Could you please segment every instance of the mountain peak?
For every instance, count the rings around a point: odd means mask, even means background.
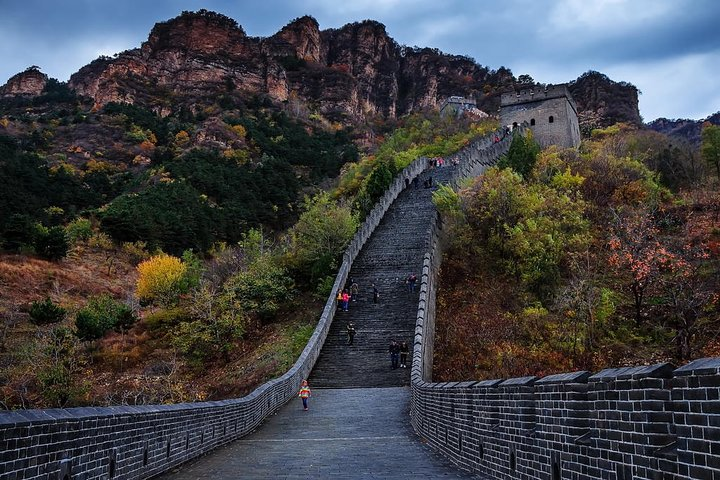
[[[0,88],[0,96],[4,97],[15,96],[36,96],[40,94],[46,86],[49,76],[41,72],[39,67],[32,66],[10,78],[6,84]]]
[[[183,11],[179,16],[164,22],[157,23],[151,31],[148,39],[142,49],[155,51],[169,48],[208,53],[215,53],[221,50],[230,49],[239,40],[246,38],[245,32],[239,24],[231,18],[221,14],[202,9],[196,12]]]

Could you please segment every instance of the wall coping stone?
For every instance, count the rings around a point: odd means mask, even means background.
[[[562,373],[558,374],[550,375],[541,378],[536,382],[539,384],[546,384],[569,383],[587,383],[587,382],[591,375],[591,372],[587,371],[576,371],[578,372]]]
[[[655,365],[631,367],[611,368],[605,369],[589,377],[589,382],[596,382],[609,381],[623,379],[658,378],[669,378],[675,368],[671,363],[660,363]]]
[[[720,374],[720,357],[709,357],[695,360],[673,371],[675,376],[704,375],[711,375]]]
[[[527,376],[525,377],[520,377],[512,378],[502,381],[499,385],[500,387],[513,386],[530,386],[534,384],[538,380],[538,376]]]
[[[476,388],[495,388],[501,384],[504,380],[502,379],[489,379],[487,380],[477,381],[473,387]]]

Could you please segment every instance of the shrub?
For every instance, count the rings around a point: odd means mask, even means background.
[[[261,321],[267,321],[273,318],[291,295],[293,283],[285,269],[274,264],[271,258],[263,256],[251,264],[248,269],[232,277],[226,286],[227,291],[231,292],[246,312],[257,315]]]
[[[76,335],[83,340],[92,340],[100,338],[104,336],[106,332],[113,329],[118,330],[125,330],[129,328],[134,324],[136,319],[130,307],[120,302],[113,300],[110,296],[103,294],[90,299],[87,305],[77,313],[75,322],[76,330]]]
[[[78,218],[66,225],[65,230],[66,236],[70,243],[75,244],[79,242],[89,240],[93,234],[92,225],[89,219],[82,218]]]
[[[187,270],[187,266],[178,258],[164,253],[160,253],[139,264],[137,268],[139,275],[136,286],[136,295],[142,301],[159,301],[160,303],[169,304],[174,303],[179,295],[183,290]]]
[[[34,241],[35,252],[40,256],[50,260],[58,260],[66,256],[69,248],[68,240],[65,231],[62,227],[58,226],[47,228],[39,225],[37,229]]]
[[[153,331],[162,331],[177,325],[187,317],[187,313],[183,308],[177,307],[166,308],[155,311],[145,316],[144,322],[148,328]]]
[[[45,300],[32,302],[29,312],[32,324],[41,325],[56,323],[62,320],[66,314],[66,310],[53,302],[48,296]]]

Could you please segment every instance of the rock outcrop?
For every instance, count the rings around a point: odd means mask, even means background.
[[[317,20],[308,16],[295,19],[274,35],[266,38],[250,37],[233,19],[217,13],[201,10],[197,12],[184,12],[176,18],[156,24],[142,46],[108,57],[99,58],[72,75],[68,84],[76,93],[91,98],[98,107],[112,101],[139,104],[165,116],[184,108],[197,113],[225,98],[230,101],[252,97],[267,97],[276,102],[288,102],[293,111],[320,114],[332,121],[347,125],[361,123],[375,117],[394,118],[413,111],[437,107],[449,96],[458,95],[475,99],[480,109],[491,114],[498,113],[500,94],[518,85],[509,69],[490,70],[468,57],[445,54],[436,49],[402,47],[390,37],[381,23],[369,20],[349,24],[337,29],[320,30]],[[596,72],[588,72],[570,85],[571,91],[579,107],[581,124],[589,128],[609,125],[618,121],[641,124],[637,103],[637,88],[624,82],[617,83]],[[6,95],[29,95],[39,93],[48,78],[36,70],[29,70],[11,79],[2,92]]]
[[[393,118],[413,110],[437,107],[446,96],[461,94],[481,99],[488,97],[485,85],[495,73],[466,57],[446,55],[434,49],[411,49],[399,46],[386,32],[384,25],[374,21],[355,22],[340,28],[321,31],[316,20],[308,16],[294,20],[273,36],[266,38],[249,37],[234,20],[219,14],[202,10],[194,13],[186,12],[171,20],[157,24],[141,47],[123,52],[113,58],[103,57],[82,68],[70,78],[69,86],[78,93],[91,98],[99,105],[112,102],[138,103],[166,115],[179,105],[198,108],[224,94],[266,95],[277,102],[290,100],[310,105],[331,120],[348,123],[376,115]]]
[[[642,125],[642,119],[639,112],[638,101],[638,89],[633,85],[626,82],[615,82],[603,74],[595,71],[589,71],[567,85],[578,107],[578,113],[581,130],[586,131],[592,128],[605,127],[619,122],[623,122],[638,126]]]
[[[25,96],[36,96],[41,94],[45,87],[48,81],[48,76],[40,71],[38,67],[33,66],[20,73],[17,74],[10,78],[6,84],[0,88],[0,96],[4,97]]]

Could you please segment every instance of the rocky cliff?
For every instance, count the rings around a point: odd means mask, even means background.
[[[578,113],[581,130],[587,131],[593,128],[608,126],[619,122],[623,122],[638,126],[642,125],[642,120],[639,112],[638,101],[638,89],[633,85],[626,82],[615,82],[603,74],[595,71],[588,71],[576,80],[569,83],[568,87],[578,107]]]
[[[338,29],[321,30],[316,20],[308,16],[294,20],[275,35],[267,38],[248,37],[235,21],[220,14],[202,10],[194,13],[186,12],[171,20],[157,24],[141,47],[121,53],[114,58],[101,57],[72,75],[69,84],[77,93],[91,98],[99,105],[114,101],[141,104],[165,115],[182,105],[197,109],[215,101],[219,95],[265,95],[276,101],[297,103],[299,109],[315,111],[334,121],[351,123],[377,115],[386,118],[393,118],[414,110],[437,107],[449,94],[475,97],[481,106],[493,111],[498,107],[499,86],[514,81],[510,70],[491,71],[466,57],[447,55],[433,49],[411,49],[399,46],[386,32],[384,25],[374,21],[355,22]]]
[[[0,97],[23,96],[35,96],[40,94],[46,86],[48,80],[48,76],[40,71],[38,67],[33,66],[27,69],[23,72],[17,74],[10,78],[6,84],[0,88]]]
[[[265,38],[249,37],[233,19],[217,13],[201,10],[197,12],[184,12],[176,18],[156,24],[141,47],[109,57],[100,57],[71,76],[69,86],[80,95],[91,98],[98,107],[111,102],[139,104],[165,116],[186,107],[196,113],[217,103],[221,99],[246,99],[253,96],[266,97],[276,102],[287,102],[292,109],[309,115],[315,113],[340,124],[356,124],[375,117],[396,118],[406,113],[426,108],[436,108],[447,96],[460,95],[476,99],[480,109],[492,114],[498,113],[500,94],[514,87],[518,82],[509,69],[490,70],[467,57],[444,54],[436,49],[402,47],[389,36],[383,24],[370,20],[349,24],[337,29],[320,30],[317,20],[307,16],[296,19],[272,36]],[[581,125],[604,126],[620,120],[640,125],[636,87],[622,82],[617,83],[596,72],[589,72],[571,84],[571,91],[580,109]],[[29,71],[12,78],[2,90],[7,95],[38,94],[47,78],[37,71]]]

